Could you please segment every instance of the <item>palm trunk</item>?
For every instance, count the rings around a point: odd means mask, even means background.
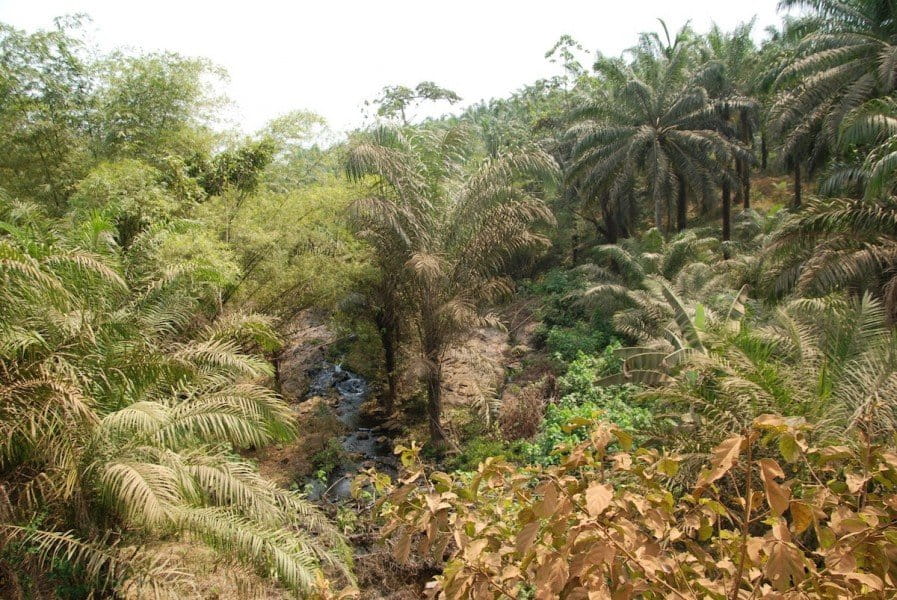
[[[445,434],[441,422],[442,407],[441,380],[442,373],[440,364],[436,362],[429,365],[427,371],[427,385],[428,403],[427,410],[430,435],[432,443],[437,446],[442,446],[445,442]]]
[[[274,391],[278,394],[282,394],[281,352],[281,350],[278,350],[273,353],[271,360],[274,370]]]
[[[740,194],[742,201],[742,205],[745,210],[750,208],[750,162],[746,160],[740,159],[737,164],[738,170]],[[750,120],[750,116],[748,110],[742,109],[740,113],[740,128],[741,140],[747,148],[753,149],[753,141],[754,135]]]
[[[388,415],[393,412],[397,395],[397,357],[399,342],[399,334],[398,321],[395,315],[388,309],[384,311],[379,311],[376,315],[375,319],[384,355],[384,365],[386,373],[387,388],[381,400],[383,410]]]
[[[610,206],[610,198],[605,194],[601,199],[601,210],[604,223],[604,231],[607,243],[612,244],[616,244],[619,236],[619,229],[618,218]]]
[[[744,190],[742,184],[743,161],[740,159],[735,159],[735,173],[736,179],[735,192],[735,196],[734,200],[736,205],[741,205],[743,202],[743,194]]]
[[[730,183],[727,176],[722,185],[722,238],[723,242],[728,242],[731,238],[731,192]],[[728,249],[724,249],[724,258],[729,259],[729,254]]]
[[[680,232],[686,229],[687,223],[687,194],[686,185],[684,179],[680,178],[679,183],[677,203],[677,228]]]
[[[802,179],[801,166],[799,162],[796,162],[794,169],[794,190],[793,209],[799,209],[802,204]]]
[[[765,129],[761,133],[761,169],[765,172],[768,166],[768,148]]]
[[[612,213],[608,215],[605,221],[606,239],[609,244],[616,244],[619,238],[619,230],[616,216]]]
[[[382,405],[385,413],[389,415],[393,413],[397,392],[397,375],[396,371],[397,337],[394,332],[388,331],[381,335],[383,344],[385,367],[386,371],[387,389],[383,399]]]

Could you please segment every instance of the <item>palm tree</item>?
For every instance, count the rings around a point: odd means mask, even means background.
[[[793,61],[779,73],[776,84],[782,90],[773,109],[774,124],[782,139],[782,155],[795,175],[795,206],[801,203],[801,168],[804,164],[811,173],[819,168],[836,146],[839,129],[846,116],[868,100],[891,95],[897,88],[897,8],[893,3],[880,0],[781,0],[780,8],[808,8],[813,17],[818,17],[818,29],[808,34],[798,46]]]
[[[569,178],[595,194],[607,194],[615,203],[631,194],[638,176],[644,179],[653,208],[655,228],[664,231],[663,218],[665,210],[670,214],[667,199],[677,194],[677,228],[682,231],[686,224],[686,196],[688,188],[698,197],[709,197],[720,180],[718,164],[726,165],[736,156],[748,158],[747,150],[720,133],[718,120],[710,107],[710,98],[703,88],[687,84],[685,71],[689,54],[679,50],[669,58],[657,59],[646,69],[644,59],[639,62],[641,73],[617,60],[599,59],[595,67],[611,84],[611,91],[591,105],[577,110],[572,118],[579,123],[569,131],[576,140]]]
[[[737,321],[709,327],[703,337],[707,351],[701,353],[691,352],[678,371],[692,371],[689,376],[677,376],[674,388],[656,393],[671,408],[687,417],[669,431],[679,445],[690,450],[708,450],[735,430],[740,430],[762,414],[778,414],[805,418],[816,425],[813,433],[826,443],[841,440],[851,431],[863,431],[877,440],[889,439],[897,429],[897,407],[892,400],[897,389],[897,345],[890,329],[884,325],[884,315],[881,304],[867,295],[853,300],[836,297],[794,300],[777,309],[767,324],[756,325],[741,315]]]
[[[426,382],[430,433],[434,443],[441,444],[446,439],[442,426],[442,363],[451,344],[473,327],[496,323],[494,316],[484,312],[490,303],[511,290],[511,283],[501,275],[510,254],[549,243],[532,229],[536,224],[553,222],[553,217],[543,201],[534,194],[536,181],[556,179],[558,168],[552,157],[534,148],[517,149],[482,159],[474,152],[468,131],[462,125],[411,130],[379,129],[355,139],[348,152],[347,170],[354,179],[371,182],[371,195],[357,202],[355,210],[361,233],[371,243],[381,268],[402,276],[395,302],[405,302],[413,314],[410,322],[417,331]]]
[[[326,519],[302,497],[263,480],[252,465],[234,456],[234,451],[291,438],[294,429],[290,408],[260,382],[272,369],[257,353],[278,343],[265,317],[234,314],[207,321],[200,309],[222,277],[207,264],[163,264],[153,253],[166,234],[165,228],[150,229],[134,238],[129,255],[119,254],[111,225],[98,217],[63,236],[48,229],[37,235],[33,226],[16,218],[22,211],[13,207],[0,213],[7,221],[0,223],[0,312],[0,471],[2,478],[0,542],[5,548],[0,564],[3,573],[46,572],[56,559],[78,564],[98,591],[152,593],[147,588],[164,588],[172,574],[124,548],[123,539],[139,545],[154,538],[183,535],[212,546],[225,557],[252,565],[298,592],[311,593],[325,565],[348,574],[346,545]]]
[[[740,25],[731,32],[724,32],[715,24],[703,39],[702,56],[704,63],[695,77],[696,82],[707,90],[714,103],[718,106],[724,124],[734,121],[733,126],[726,128],[731,136],[747,148],[752,148],[757,124],[758,103],[753,97],[757,64],[757,50],[751,37],[754,25],[753,21]],[[735,173],[738,181],[735,190],[735,203],[742,203],[744,209],[750,208],[750,175],[751,161],[736,156]]]
[[[764,253],[768,261],[766,286],[775,296],[793,290],[802,295],[823,296],[840,289],[856,291],[868,290],[881,300],[890,319],[897,317],[897,206],[893,198],[882,200],[849,199],[815,200],[809,203],[802,214],[794,216],[775,233]]]
[[[844,154],[864,156],[861,163],[844,166],[835,170],[827,179],[823,187],[827,191],[845,191],[862,190],[862,196],[869,201],[892,197],[897,190],[897,99],[892,97],[871,100],[849,114],[844,120],[839,138],[839,146]]]
[[[819,29],[820,21],[818,17],[809,16],[795,17],[785,14],[782,27],[770,26],[766,28],[767,38],[759,52],[753,89],[755,97],[759,98],[762,114],[760,125],[761,148],[760,153],[761,169],[765,171],[768,166],[770,143],[769,137],[775,111],[776,83],[782,72],[795,62],[798,48],[802,40]]]
[[[655,228],[646,232],[640,239],[625,240],[621,245],[605,245],[596,249],[594,262],[580,268],[591,283],[582,293],[582,300],[590,305],[598,306],[610,319],[616,332],[634,342],[643,343],[665,336],[676,318],[676,310],[670,298],[681,297],[689,301],[707,301],[720,291],[728,290],[727,280],[713,262],[718,258],[719,240],[713,237],[700,238],[692,231],[681,233],[666,241]]]

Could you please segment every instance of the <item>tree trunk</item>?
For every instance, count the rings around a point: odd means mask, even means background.
[[[765,129],[761,133],[761,169],[765,172],[768,166],[768,148]]]
[[[273,354],[271,361],[274,368],[274,391],[278,394],[282,394],[282,384],[281,361],[281,350],[276,350]]]
[[[610,207],[610,199],[606,195],[601,198],[601,210],[604,223],[604,231],[607,243],[612,244],[616,244],[619,236],[619,230],[618,217]]]
[[[686,185],[684,179],[680,178],[678,185],[677,212],[677,228],[679,232],[685,230],[687,225],[687,194]]]
[[[751,170],[750,161],[741,159],[737,162],[738,171],[740,194],[742,201],[742,205],[745,210],[750,208],[750,172]],[[745,146],[753,151],[754,143],[754,136],[749,113],[746,109],[742,109],[740,113],[740,128],[741,140]]]
[[[619,237],[617,218],[613,213],[610,213],[605,221],[606,239],[607,243],[612,244],[616,244]]]
[[[744,190],[742,184],[743,161],[740,159],[735,159],[735,173],[736,179],[735,192],[735,196],[734,200],[736,205],[741,205],[743,202],[743,194]]]
[[[387,314],[384,310],[376,315],[375,319],[384,354],[384,365],[386,374],[387,388],[381,400],[381,404],[385,413],[389,416],[393,412],[397,395],[397,355],[399,343],[399,334],[397,320],[394,315]]]
[[[437,361],[428,365],[427,374],[427,386],[428,404],[427,409],[430,435],[432,443],[437,446],[442,446],[445,442],[445,434],[441,423],[442,405],[441,374],[442,376],[441,365]]]
[[[722,186],[722,238],[723,242],[728,242],[731,238],[731,192],[730,183],[727,176],[724,180]],[[724,249],[724,258],[729,259],[729,254],[728,249]]]
[[[794,169],[794,190],[793,209],[799,209],[802,204],[802,179],[801,166],[799,162],[796,162]]]
[[[389,415],[393,413],[397,392],[397,378],[396,367],[397,341],[394,332],[387,331],[381,334],[381,338],[383,343],[387,385],[387,389],[383,399],[382,405],[385,413]]]

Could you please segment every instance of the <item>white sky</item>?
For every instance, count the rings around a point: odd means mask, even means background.
[[[765,26],[779,22],[775,0],[536,0],[367,0],[218,1],[200,0],[0,0],[0,20],[26,30],[51,26],[53,16],[85,12],[91,17],[95,40],[103,50],[123,46],[148,50],[171,50],[191,56],[206,56],[230,72],[226,94],[236,103],[236,121],[247,132],[261,127],[268,119],[293,109],[308,109],[323,115],[337,131],[361,124],[361,105],[387,84],[413,85],[429,79],[460,94],[465,104],[505,94],[535,79],[555,74],[559,67],[549,64],[543,55],[563,33],[569,33],[587,48],[613,55],[634,44],[638,32],[659,29],[656,18],[664,18],[672,29],[678,29],[688,18],[699,31],[705,31],[712,20],[728,29],[756,15],[758,37]]]

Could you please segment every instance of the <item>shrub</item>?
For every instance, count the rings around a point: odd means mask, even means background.
[[[891,598],[897,570],[897,458],[893,445],[879,446],[860,440],[859,449],[847,446],[809,447],[806,443],[807,426],[803,421],[766,415],[718,446],[689,492],[676,499],[665,485],[676,474],[680,458],[653,450],[628,451],[629,435],[617,428],[597,424],[560,466],[522,471],[500,460],[485,460],[474,477],[435,473],[426,478],[415,447],[398,449],[409,474],[383,504],[384,534],[392,539],[396,558],[406,562],[413,548],[444,567],[428,588],[427,598],[461,599],[536,598],[738,598]],[[624,452],[608,452],[614,441]]]
[[[545,348],[552,357],[567,362],[574,360],[579,354],[594,354],[600,350],[608,344],[609,336],[607,331],[594,328],[585,322],[579,322],[571,327],[555,327],[548,330],[544,340]]]
[[[502,406],[499,417],[499,427],[504,439],[510,441],[532,438],[538,431],[543,419],[548,384],[547,377],[541,381],[531,383],[509,398]]]
[[[561,459],[556,450],[582,441],[586,434],[582,429],[569,427],[570,423],[588,421],[598,418],[635,432],[643,432],[649,429],[652,423],[652,413],[649,407],[636,405],[634,399],[639,388],[631,385],[599,387],[594,384],[596,379],[612,373],[619,368],[618,360],[612,355],[615,345],[608,347],[602,355],[597,357],[580,354],[570,366],[566,374],[558,380],[562,397],[558,402],[548,405],[540,431],[532,443],[527,445],[524,454],[530,462],[541,464],[555,464]],[[643,436],[637,436],[640,442]]]

